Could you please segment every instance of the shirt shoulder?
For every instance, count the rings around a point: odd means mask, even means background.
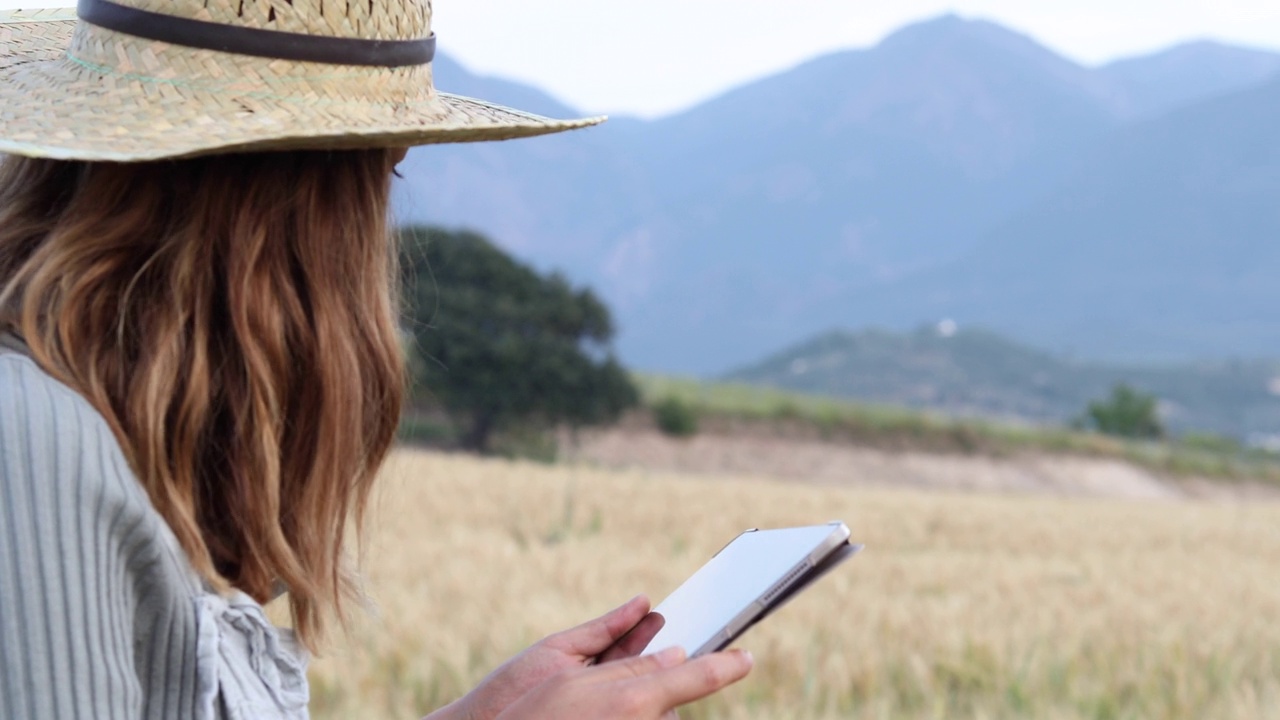
[[[8,493],[26,496],[30,502],[75,505],[89,503],[100,513],[136,522],[149,522],[158,518],[142,486],[137,481],[105,419],[85,398],[40,368],[32,358],[0,346],[0,480]]]
[[[150,652],[144,643],[162,621],[190,603],[182,577],[172,571],[171,553],[158,534],[162,525],[103,418],[81,396],[45,372],[21,352],[0,347],[0,543],[0,632],[24,661],[0,663],[0,716],[41,718],[133,718],[151,716]]]
[[[306,718],[306,658],[287,634],[270,625],[259,603],[238,592],[222,597],[206,588],[134,474],[106,420],[84,397],[43,370],[12,341],[0,347],[0,531],[0,570],[0,607],[18,607],[20,612],[0,613],[0,637],[20,637],[26,654],[46,658],[58,672],[30,672],[21,664],[8,663],[0,643],[0,717],[80,717]],[[76,677],[88,679],[86,697],[64,701],[54,686],[64,687]],[[106,714],[89,713],[107,697]]]

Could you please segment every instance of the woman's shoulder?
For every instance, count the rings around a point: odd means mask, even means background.
[[[106,419],[83,396],[41,368],[14,336],[0,334],[0,492],[15,514],[24,514],[29,531],[45,537],[44,547],[67,547],[90,538],[107,546],[96,555],[117,554],[123,561],[122,569],[145,585],[163,585],[175,601],[201,591],[203,587],[172,532],[155,508],[134,473]]]
[[[52,420],[55,413],[66,414],[67,418],[76,417],[79,424],[99,424],[106,430],[106,422],[92,405],[79,394],[41,368],[31,355],[25,344],[11,334],[0,332],[0,402],[0,407],[15,411],[22,410],[22,419],[41,420]]]
[[[124,710],[111,716],[306,718],[305,655],[269,623],[258,603],[239,592],[221,596],[206,588],[129,467],[108,424],[87,400],[46,372],[11,337],[0,344],[0,530],[0,635],[20,639],[32,656],[49,658],[49,667],[77,669],[94,676],[88,684],[105,688]],[[85,678],[28,677],[23,668],[0,667],[0,716],[7,717],[6,708],[46,709],[48,718],[70,716],[53,701],[59,681],[85,683]]]
[[[11,334],[0,332],[0,408],[5,411],[0,416],[0,422],[11,424],[16,422],[32,426],[33,431],[40,431],[47,425],[72,422],[94,432],[99,428],[88,426],[99,425],[106,429],[105,420],[82,396],[41,368],[31,356],[25,345]]]
[[[24,564],[77,562],[76,570],[122,572],[138,590],[173,603],[184,603],[203,589],[178,543],[133,472],[105,418],[83,396],[42,369],[13,336],[0,336],[0,496],[5,499],[7,520],[12,526],[8,544],[0,538],[0,550],[21,555]],[[91,560],[102,567],[79,568]]]
[[[104,511],[123,512],[141,519],[152,509],[144,491],[134,477],[106,420],[85,398],[42,369],[24,350],[24,346],[10,335],[0,335],[0,481],[10,493],[25,491],[45,502],[82,502],[89,499],[97,500]]]

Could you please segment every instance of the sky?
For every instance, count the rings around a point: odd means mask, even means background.
[[[993,21],[1029,35],[1052,49],[1086,65],[1147,53],[1189,40],[1211,39],[1247,46],[1280,50],[1280,2],[1273,0],[789,0],[435,0],[434,26],[441,49],[474,71],[528,82],[585,111],[656,117],[683,109],[742,83],[786,69],[815,56],[842,49],[869,47],[901,26],[949,12]],[[72,0],[0,0],[0,8],[72,5]]]

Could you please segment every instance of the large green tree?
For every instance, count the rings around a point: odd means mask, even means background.
[[[478,451],[487,450],[494,431],[520,423],[581,426],[611,422],[639,400],[636,389],[609,347],[614,331],[608,308],[588,289],[575,289],[559,274],[542,275],[510,257],[481,235],[467,231],[454,232],[430,227],[411,227],[401,230],[401,265],[406,289],[408,321],[420,357],[418,387],[443,405],[458,427],[461,446]]]

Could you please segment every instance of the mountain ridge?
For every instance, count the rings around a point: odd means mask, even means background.
[[[948,17],[902,29],[874,48],[827,54],[784,72],[741,86],[679,114],[650,121],[626,119],[568,135],[478,146],[432,147],[411,152],[396,190],[400,219],[476,228],[542,269],[561,269],[577,282],[592,284],[615,309],[620,331],[618,345],[624,359],[643,369],[711,374],[833,325],[872,321],[903,327],[938,317],[932,307],[894,314],[892,307],[865,307],[962,260],[1080,174],[1090,155],[1128,127],[1228,95],[1280,63],[1280,55],[1200,44],[1097,68],[1082,67],[994,23]],[[441,74],[441,88],[485,97],[484,81],[459,67]],[[1209,64],[1201,80],[1170,96],[1170,74],[1195,61]],[[516,88],[498,86],[494,100],[519,105]],[[533,100],[552,110],[558,101],[548,96]]]
[[[980,322],[1033,343],[1066,342],[1077,351],[1096,357],[1119,359],[1280,355],[1280,319],[1273,310],[1278,299],[1271,278],[1280,272],[1280,252],[1271,239],[1280,234],[1280,215],[1273,200],[1280,195],[1280,80],[1199,104],[1123,129],[1083,160],[1084,169],[1063,184],[1058,192],[991,232],[967,257],[902,283],[845,299],[849,303],[893,309],[900,314]],[[862,320],[879,323],[891,319],[884,313],[868,313]],[[1087,300],[1099,291],[1108,293],[1104,301]]]

